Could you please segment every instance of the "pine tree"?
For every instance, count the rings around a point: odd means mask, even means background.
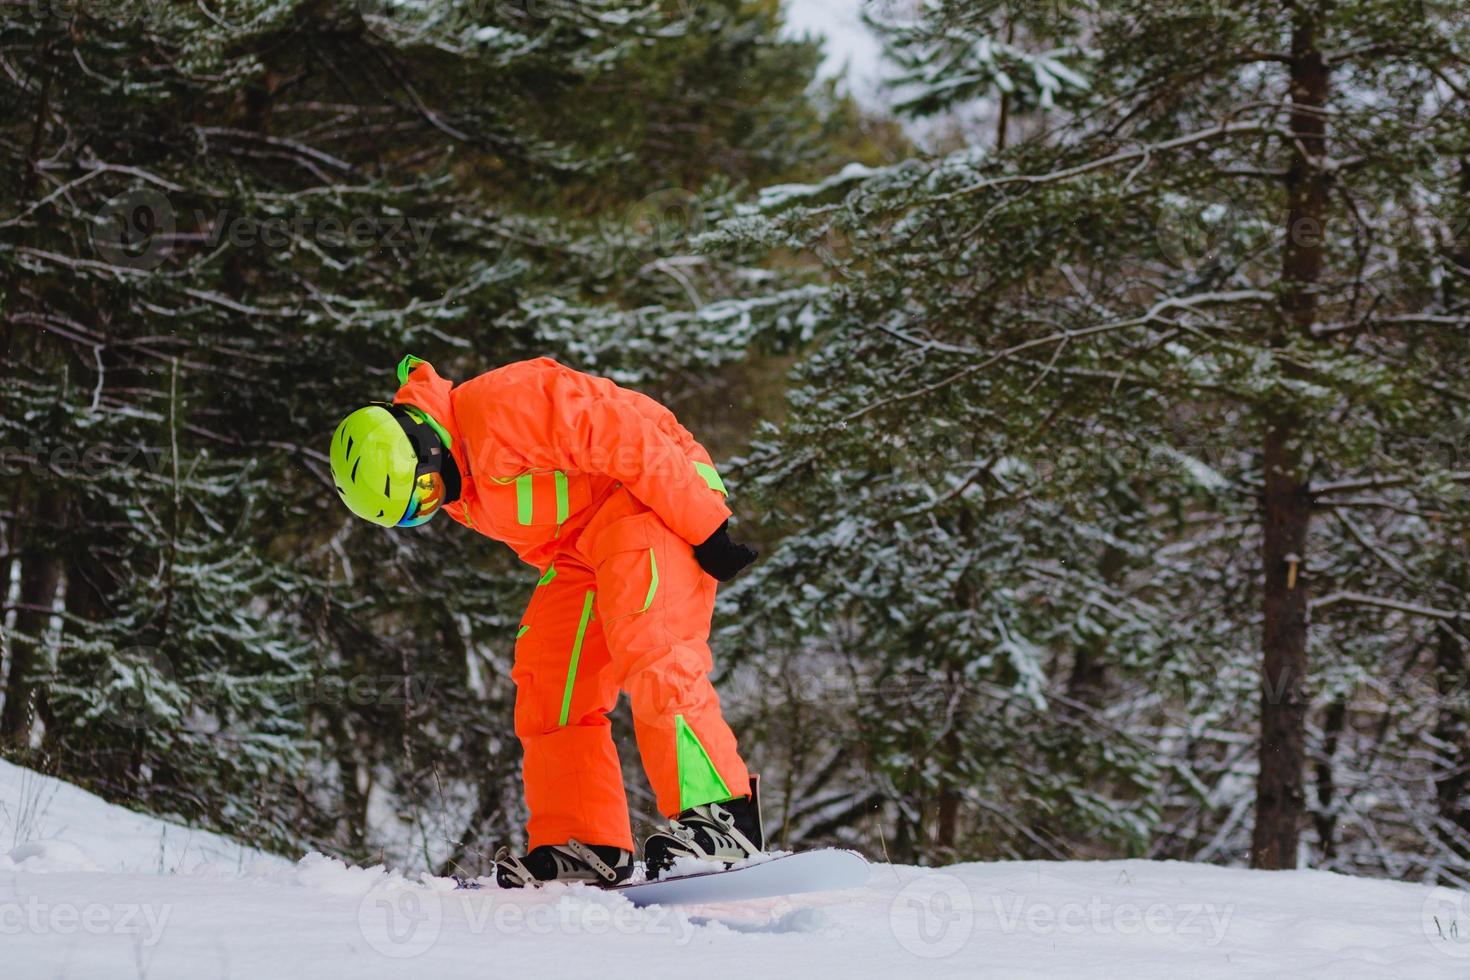
[[[794,375],[789,418],[756,446],[748,472],[789,537],[742,593],[748,614],[773,595],[782,611],[756,643],[845,660],[860,679],[906,671],[942,686],[953,708],[887,698],[837,717],[838,739],[867,753],[861,765],[895,780],[884,796],[898,826],[933,823],[947,844],[958,794],[971,854],[1089,852],[1107,828],[1153,852],[1293,867],[1314,844],[1316,861],[1366,864],[1358,829],[1331,820],[1346,804],[1340,782],[1399,787],[1408,770],[1376,770],[1341,745],[1379,744],[1401,761],[1425,712],[1375,719],[1377,695],[1399,669],[1425,677],[1424,643],[1448,635],[1439,660],[1452,669],[1466,616],[1443,567],[1419,558],[1461,546],[1467,514],[1464,463],[1448,457],[1445,436],[1466,429],[1463,211],[1470,35],[1454,4],[1303,3],[935,3],[895,39],[923,92],[909,106],[924,113],[1005,89],[999,75],[1055,59],[1053,110],[1038,96],[1010,103],[1010,140],[979,132],[963,150],[876,169],[850,167],[817,184],[776,190],[720,227],[708,242],[805,250],[828,261],[824,280],[769,296],[770,322],[802,313],[818,338]],[[1401,853],[1432,874],[1437,845],[1403,819],[1427,803],[1419,790],[1380,796],[1378,870],[1394,873]],[[1454,744],[1453,707],[1446,703],[1441,740]]]

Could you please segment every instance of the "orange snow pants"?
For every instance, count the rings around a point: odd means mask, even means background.
[[[518,632],[512,676],[517,688],[515,728],[524,750],[523,770],[531,847],[577,841],[634,849],[621,770],[608,719],[621,689],[629,695],[638,748],[660,812],[668,817],[692,806],[748,794],[749,777],[708,676],[713,664],[708,639],[717,581],[699,568],[690,545],[623,489],[606,501],[574,546],[558,554],[537,585]]]

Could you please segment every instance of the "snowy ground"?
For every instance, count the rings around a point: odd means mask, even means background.
[[[61,781],[0,761],[0,876],[18,869],[32,873],[54,870],[171,874],[205,869],[220,872],[241,872],[254,868],[287,868],[291,863],[220,836],[142,815],[107,803],[93,795]],[[0,903],[4,903],[4,890],[0,888]]]
[[[257,855],[227,841],[129,813],[75,790],[0,763],[0,870],[0,974],[11,980],[99,978],[282,980],[305,978],[593,977],[597,978],[824,977],[1108,978],[1329,977],[1333,980],[1470,977],[1470,894],[1306,871],[1270,874],[1195,865],[1143,862],[966,864],[937,870],[878,865],[867,887],[839,893],[690,909],[634,909],[625,899],[577,886],[530,893],[447,891],[447,882],[409,880],[381,869],[353,869],[316,855],[294,864]]]

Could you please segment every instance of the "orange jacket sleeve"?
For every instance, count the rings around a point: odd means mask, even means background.
[[[462,385],[461,400],[480,410],[469,412],[456,408],[462,426],[468,427],[467,415],[480,416],[487,428],[488,441],[519,458],[508,468],[503,460],[490,460],[491,475],[512,475],[495,471],[521,466],[601,474],[617,480],[661,518],[679,536],[693,545],[704,542],[731,514],[709,455],[667,408],[643,394],[619,387],[609,380],[580,373],[545,357],[499,368]]]

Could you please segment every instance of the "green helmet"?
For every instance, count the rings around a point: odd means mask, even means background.
[[[330,464],[337,491],[349,509],[359,517],[384,527],[394,527],[404,518],[412,502],[419,459],[413,444],[399,421],[385,406],[373,405],[354,411],[339,424],[333,437],[330,454]]]

